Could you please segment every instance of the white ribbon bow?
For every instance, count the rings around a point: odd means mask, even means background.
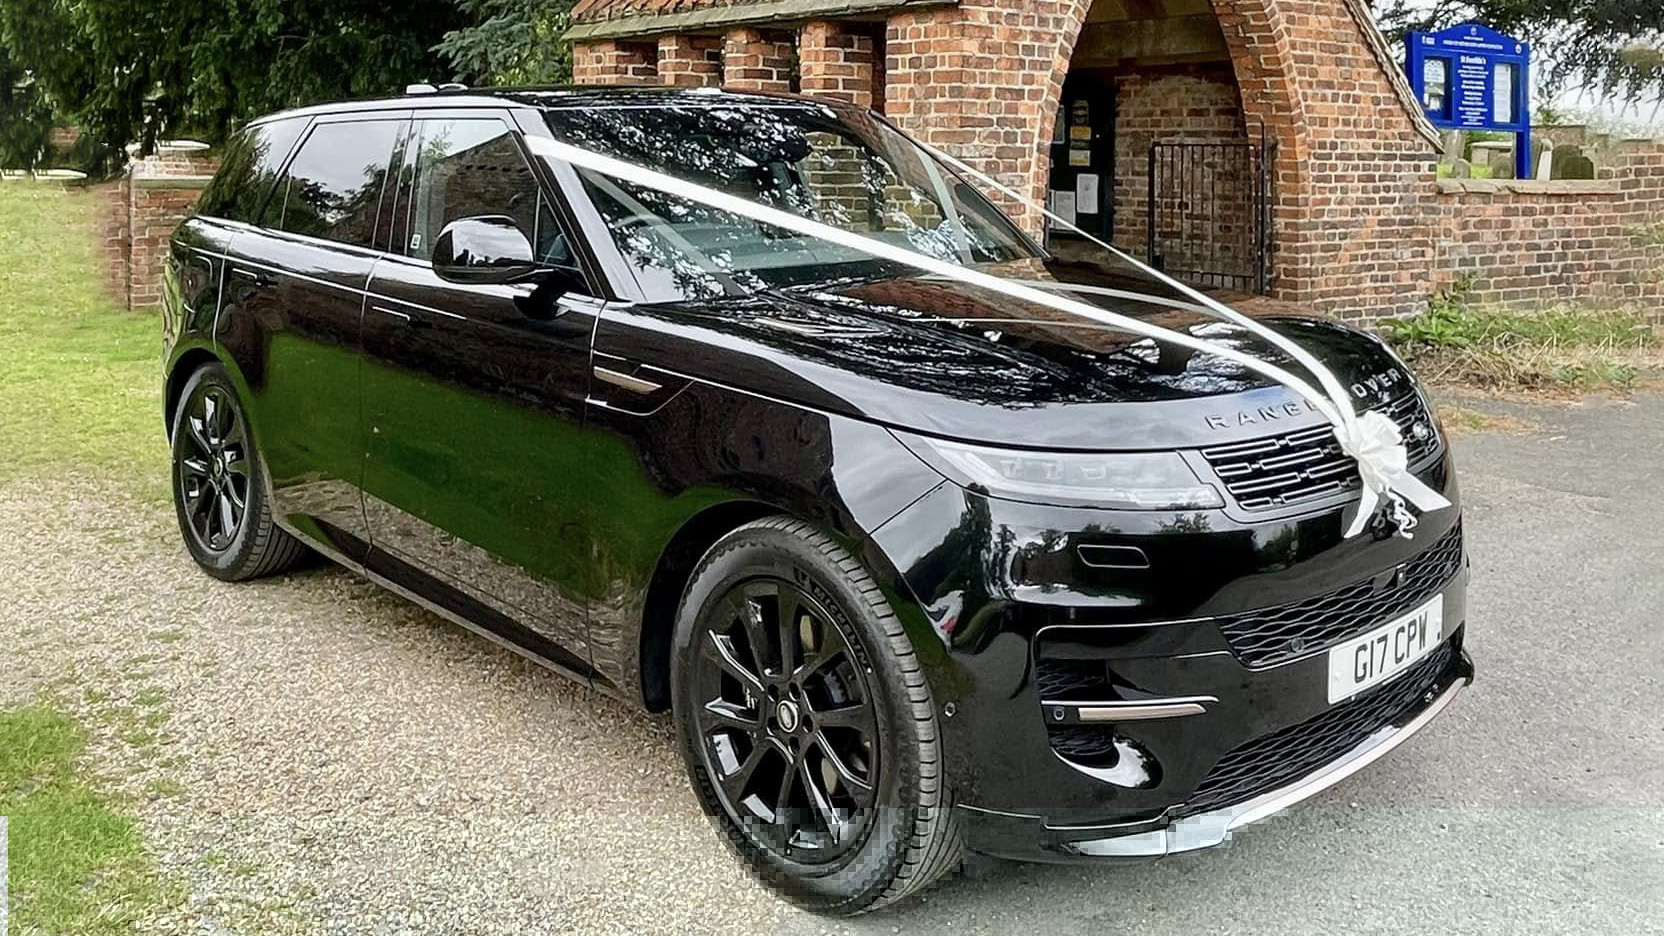
[[[1423,512],[1450,506],[1449,501],[1409,473],[1407,448],[1403,442],[1399,426],[1385,414],[1373,410],[1366,412],[1352,423],[1350,433],[1337,424],[1334,432],[1342,450],[1356,460],[1362,485],[1362,497],[1356,514],[1345,535],[1348,539],[1363,531],[1373,517],[1380,499],[1385,498],[1393,514],[1399,536],[1411,538],[1418,521],[1404,506],[1405,499]]]

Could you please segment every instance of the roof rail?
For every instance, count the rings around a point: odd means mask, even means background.
[[[468,90],[468,85],[458,82],[446,82],[438,85],[438,91],[464,91]]]
[[[429,94],[436,93],[438,89],[434,85],[426,83],[414,83],[406,85],[404,93],[408,95],[421,94]]]

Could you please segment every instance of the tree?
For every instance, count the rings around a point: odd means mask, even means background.
[[[0,47],[0,168],[34,168],[47,146],[52,125],[52,112],[32,77]]]
[[[408,82],[443,79],[447,69],[432,48],[446,32],[466,24],[465,14],[448,0],[404,0],[392,4],[369,0],[173,0],[0,0],[0,44],[11,62],[28,70],[49,103],[102,147],[103,156],[93,170],[114,168],[125,145],[135,142],[148,149],[160,138],[188,134],[217,142],[242,121],[263,112],[336,98],[396,93]]]
[[[496,84],[541,84],[569,82],[571,75],[570,45],[561,38],[569,24],[573,0],[459,0],[459,5],[470,17],[474,24],[446,33],[436,50],[446,57],[463,81]]]
[[[1532,42],[1546,70],[1542,76],[1551,91],[1576,85],[1631,102],[1664,97],[1664,3],[1655,0],[1409,0],[1372,0],[1383,28],[1397,40],[1410,30],[1439,29],[1471,20]]]

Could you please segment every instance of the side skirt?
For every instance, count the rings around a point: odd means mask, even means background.
[[[280,519],[278,525],[336,563],[374,583],[418,605],[545,668],[620,701],[629,701],[607,682],[597,679],[589,666],[552,642],[400,559],[373,547],[347,532],[312,517],[321,526],[327,527],[328,540],[322,540]],[[338,549],[337,543],[352,543],[365,558],[361,563]],[[423,592],[410,587],[420,582]]]

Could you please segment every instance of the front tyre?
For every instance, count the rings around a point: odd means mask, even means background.
[[[266,494],[265,473],[241,403],[222,365],[210,362],[194,372],[184,387],[171,425],[172,486],[180,530],[193,560],[210,575],[226,581],[238,581],[274,574],[293,566],[306,552],[304,545],[274,524]]]
[[[911,644],[881,591],[857,560],[823,533],[800,521],[776,516],[732,531],[710,549],[694,573],[678,610],[672,653],[672,697],[678,733],[695,792],[725,839],[762,881],[810,910],[851,915],[887,904],[922,889],[960,862],[963,849],[944,784],[940,739],[931,694]]]

